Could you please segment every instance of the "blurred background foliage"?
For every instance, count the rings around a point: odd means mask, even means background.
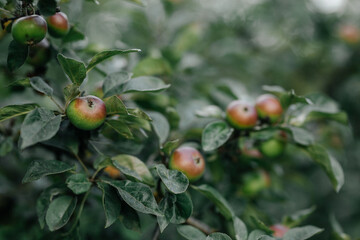
[[[53,39],[51,43],[55,49],[60,49],[68,55],[88,59],[98,51],[114,48],[138,48],[143,51],[139,54],[132,54],[128,57],[115,57],[90,73],[85,88],[88,92],[96,92],[104,79],[103,72],[111,73],[121,70],[133,72],[135,76],[148,75],[157,75],[173,86],[163,94],[123,96],[132,98],[131,104],[137,104],[145,108],[160,111],[169,118],[173,131],[172,138],[182,137],[185,132],[185,139],[198,141],[203,127],[207,122],[196,117],[195,112],[205,106],[215,104],[224,108],[234,96],[252,101],[262,92],[262,85],[279,85],[287,89],[293,89],[300,95],[322,92],[336,100],[349,115],[351,126],[350,130],[336,123],[326,124],[318,122],[308,126],[337,158],[343,166],[345,173],[345,185],[337,195],[323,172],[300,153],[293,153],[289,147],[282,163],[272,177],[278,196],[264,194],[255,200],[244,201],[236,198],[228,199],[238,214],[244,216],[248,212],[265,217],[267,223],[278,223],[283,216],[314,205],[318,207],[307,223],[331,230],[329,217],[333,214],[341,224],[345,232],[354,237],[360,237],[360,193],[359,189],[360,175],[360,109],[357,104],[360,97],[360,2],[355,0],[308,0],[304,1],[256,0],[141,0],[134,1],[99,0],[100,4],[96,6],[93,1],[70,1],[62,0],[60,5],[62,11],[68,15],[69,19],[86,37],[80,41],[65,44]],[[31,188],[20,183],[27,163],[19,161],[19,154],[42,154],[24,151],[8,157],[7,161],[0,160],[0,226],[0,239],[8,239],[14,231],[13,226],[24,229],[23,237],[20,232],[17,239],[38,239],[40,233],[34,210],[35,198],[31,196],[40,192],[46,184],[40,181]],[[43,98],[30,89],[24,89],[11,85],[13,81],[31,73],[33,68],[25,65],[17,72],[11,73],[6,70],[7,47],[12,38],[8,34],[2,33],[0,44],[0,106],[36,101],[47,105]],[[103,226],[104,218],[100,204],[92,204],[93,208],[99,207],[99,211],[84,212],[82,226],[89,231],[86,239],[111,239],[121,235],[125,239],[149,239],[153,226],[147,216],[141,216],[143,234],[128,232],[120,223],[98,233],[95,227],[85,227],[96,225]],[[65,77],[53,57],[47,68],[46,78],[59,95],[65,84]],[[212,207],[202,196],[193,197],[195,215],[216,227],[219,223],[215,216],[208,210]],[[0,157],[12,149],[11,142],[1,137]],[[218,189],[224,193],[230,188],[225,176],[219,176]],[[176,239],[176,237],[167,235],[175,230],[170,227],[163,233],[162,239]],[[205,180],[217,175],[215,170],[206,172]],[[329,231],[316,237],[316,239],[329,239]],[[208,164],[210,168],[216,169],[216,162]],[[180,118],[174,113],[174,108],[178,111]],[[298,172],[290,171],[295,166]]]

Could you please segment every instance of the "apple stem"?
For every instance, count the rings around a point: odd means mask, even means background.
[[[155,227],[152,240],[158,240],[160,233],[160,229],[158,225],[156,225],[156,229]]]
[[[89,174],[89,172],[87,168],[81,159],[78,155],[79,154],[74,154],[74,155],[79,162],[81,166],[82,166],[85,171],[88,176]]]
[[[199,220],[192,217],[191,217],[186,220],[186,222],[187,224],[192,226],[198,229],[207,235],[209,235],[215,231],[215,230],[211,228],[211,227],[204,223]]]
[[[48,97],[52,100],[62,113],[65,113],[65,111],[63,107],[58,103],[57,102],[52,96],[50,96]]]

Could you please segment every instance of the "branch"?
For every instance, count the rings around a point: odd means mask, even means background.
[[[204,223],[199,220],[196,219],[192,217],[191,217],[186,220],[186,222],[187,224],[192,226],[198,229],[207,235],[209,235],[214,232],[215,232],[215,229],[212,229],[211,227]]]
[[[154,231],[152,240],[158,240],[160,233],[160,229],[158,225],[156,225],[156,227]]]

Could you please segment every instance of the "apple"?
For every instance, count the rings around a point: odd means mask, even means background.
[[[274,96],[270,94],[264,94],[260,96],[259,96],[256,102],[255,108],[260,119],[266,120],[273,124],[274,123],[278,122],[278,121],[282,115],[283,111],[283,109],[279,100]]]
[[[71,123],[78,128],[84,130],[92,130],[97,128],[102,125],[105,120],[106,116],[106,107],[104,102],[99,98],[95,96],[90,95],[83,97],[78,97],[72,100],[66,109],[66,113]]]
[[[104,170],[104,172],[110,176],[111,178],[116,179],[120,177],[121,176],[121,172],[116,168],[112,166],[107,166]]]
[[[270,158],[274,158],[278,157],[282,155],[284,151],[286,146],[286,142],[282,139],[276,138],[271,138],[260,143],[260,147],[259,148],[262,154],[267,157]]]
[[[205,161],[203,157],[200,152],[196,149],[191,147],[180,147],[175,150],[172,155],[170,159],[169,166],[170,169],[174,169],[179,171],[185,174],[191,182],[198,180],[203,174],[205,170]]]
[[[286,233],[287,231],[288,233],[289,228],[281,224],[276,224],[269,227],[269,228],[274,231],[273,236],[279,238],[283,238]]]
[[[11,31],[14,41],[15,39],[18,43],[23,44],[32,45],[38,43],[45,38],[47,31],[47,24],[44,18],[38,15],[31,15],[29,16],[21,17],[14,21]]]
[[[342,25],[339,29],[339,37],[345,42],[349,44],[355,44],[360,42],[360,31],[356,26],[352,25]]]
[[[257,171],[245,174],[243,177],[243,183],[242,192],[246,195],[251,197],[256,195],[261,191],[269,187],[271,183],[271,180],[269,175],[266,171],[262,170],[257,170]]]
[[[68,34],[70,27],[69,29],[69,24],[68,19],[66,14],[62,12],[58,12],[53,15],[48,17],[46,20],[46,21],[48,25],[48,30],[50,35],[56,38],[62,38]]]
[[[256,125],[257,121],[257,113],[255,107],[245,102],[240,100],[236,100],[236,101],[231,102],[228,106],[226,110],[226,115],[228,120],[232,126],[238,129],[248,129],[252,128]]]
[[[29,55],[27,59],[27,63],[35,67],[40,67],[46,65],[46,63],[50,60],[51,56],[50,44],[48,40],[45,37],[43,40],[35,45],[31,46],[29,49]]]

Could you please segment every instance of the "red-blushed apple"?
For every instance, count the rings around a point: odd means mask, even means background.
[[[273,236],[279,238],[283,238],[286,233],[287,231],[288,233],[289,228],[281,224],[276,224],[269,227],[269,228],[274,231]]]
[[[106,107],[104,102],[100,98],[90,95],[89,96],[81,97],[76,98],[71,101],[66,110],[66,113],[71,123],[78,128],[84,130],[92,130],[97,128],[102,125],[105,120],[106,116]]]
[[[11,31],[14,40],[21,44],[28,45],[32,45],[38,43],[45,38],[47,31],[47,24],[44,18],[38,15],[32,15],[28,16],[22,17],[13,22]]]
[[[191,147],[187,147],[183,147],[177,148],[173,153],[170,159],[169,166],[170,169],[174,169],[179,171],[185,174],[191,182],[198,180],[203,174],[205,170],[205,161],[203,157],[200,152],[196,149]]]
[[[29,48],[29,54],[26,62],[31,65],[35,67],[40,67],[46,65],[46,63],[50,60],[51,56],[50,44],[48,40],[45,37],[42,41],[34,45]]]
[[[226,110],[226,115],[228,120],[232,126],[238,129],[248,129],[252,128],[256,125],[257,121],[257,113],[255,107],[245,102],[240,100],[236,100],[236,101],[231,102],[228,106]]]
[[[120,177],[121,176],[121,172],[116,168],[112,166],[107,166],[104,170],[104,172],[110,176],[111,178],[116,179]]]
[[[279,100],[274,96],[270,94],[264,94],[260,96],[259,96],[256,102],[255,108],[260,119],[267,120],[271,123],[275,123],[279,120],[282,115],[283,111],[283,109]]]
[[[67,35],[69,31],[69,24],[68,19],[66,14],[62,12],[58,12],[51,16],[50,16],[46,19],[48,26],[48,30],[50,35],[56,38],[61,38]]]
[[[339,37],[344,41],[349,44],[356,44],[360,42],[360,29],[353,25],[341,25],[339,29]]]

